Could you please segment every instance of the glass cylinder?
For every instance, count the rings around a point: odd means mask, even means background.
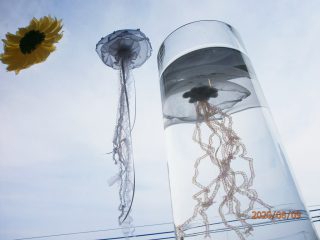
[[[167,155],[173,215],[177,239],[251,239],[264,240],[268,239],[286,240],[318,239],[291,173],[272,120],[271,115],[243,44],[234,28],[225,23],[217,21],[197,21],[178,28],[165,39],[158,52],[158,63],[160,78]]]

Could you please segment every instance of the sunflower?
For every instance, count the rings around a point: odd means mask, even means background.
[[[20,70],[27,68],[35,64],[45,61],[52,51],[56,50],[54,44],[58,42],[62,37],[62,33],[60,32],[62,28],[62,20],[58,20],[49,16],[46,16],[39,19],[33,18],[30,22],[29,26],[23,28],[19,28],[16,34],[6,33],[6,39],[1,40],[4,42],[4,53],[0,55],[0,59],[3,63],[8,65],[7,68],[8,71],[15,71],[16,74],[18,74]]]

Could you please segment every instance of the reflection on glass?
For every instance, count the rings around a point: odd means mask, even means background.
[[[316,235],[292,177],[274,128],[268,108],[245,50],[235,30],[229,25],[216,21],[199,21],[181,27],[168,36],[159,50],[158,61],[160,75],[166,142],[173,212],[177,238],[207,239],[317,239]],[[258,216],[253,217],[253,212],[259,212]]]

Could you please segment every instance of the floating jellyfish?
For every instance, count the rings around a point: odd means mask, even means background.
[[[109,181],[109,185],[113,185],[115,182],[119,182],[119,196],[120,200],[119,209],[120,213],[118,220],[120,225],[126,224],[129,225],[132,220],[130,213],[133,201],[135,189],[135,174],[132,147],[131,132],[133,128],[135,119],[135,101],[131,103],[131,98],[132,92],[130,91],[132,84],[134,87],[134,82],[130,75],[130,70],[139,67],[151,56],[152,48],[149,40],[139,29],[135,30],[129,30],[119,30],[112,33],[101,39],[96,46],[96,50],[102,61],[108,66],[120,71],[120,95],[119,99],[116,125],[113,140],[113,149],[112,153],[114,162],[119,166],[119,172]]]
[[[193,221],[196,217],[201,216],[205,229],[205,238],[210,238],[210,233],[208,217],[206,212],[213,204],[217,202],[216,196],[219,191],[223,190],[225,194],[223,201],[219,203],[218,207],[220,216],[225,226],[235,231],[240,239],[244,240],[246,235],[250,234],[253,229],[252,225],[247,222],[246,218],[250,218],[249,214],[254,208],[254,204],[258,203],[269,210],[273,207],[267,204],[259,198],[256,190],[252,188],[253,182],[255,176],[253,164],[253,159],[248,156],[245,144],[241,140],[237,133],[233,130],[233,121],[231,115],[225,113],[219,105],[211,104],[209,98],[218,98],[219,92],[223,93],[224,89],[218,89],[209,81],[209,86],[204,86],[194,87],[182,95],[183,98],[189,99],[189,103],[194,104],[197,118],[192,139],[196,142],[203,151],[203,155],[196,159],[194,165],[194,174],[192,178],[192,183],[200,190],[191,197],[197,202],[194,208],[193,215],[182,224],[177,227],[178,236],[183,237],[183,228]],[[202,161],[206,161],[208,157],[212,164],[218,168],[218,173],[214,179],[207,184],[201,183],[198,178],[199,174],[199,167]],[[223,209],[227,206],[229,215],[234,215],[234,218],[242,223],[243,232],[240,231],[240,227],[233,226],[227,221]],[[248,165],[249,172],[249,176],[243,171],[233,169],[232,162],[241,160],[246,161]],[[234,88],[238,87],[238,93],[243,93],[241,100],[251,94],[246,89],[233,83],[226,82],[224,85],[235,85]],[[248,206],[244,209],[237,196],[248,197]],[[220,105],[224,107],[229,106],[231,101],[235,104],[240,99],[230,101],[226,100]],[[204,137],[202,132],[203,127],[209,133],[209,137]]]

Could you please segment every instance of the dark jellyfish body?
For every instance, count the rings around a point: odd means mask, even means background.
[[[200,87],[195,87],[190,90],[191,91],[186,92],[183,94],[183,98],[190,98],[189,101],[189,103],[194,103],[198,101],[208,101],[210,97],[211,98],[216,98],[218,95],[218,90],[215,88],[214,88],[207,86],[202,86]]]

